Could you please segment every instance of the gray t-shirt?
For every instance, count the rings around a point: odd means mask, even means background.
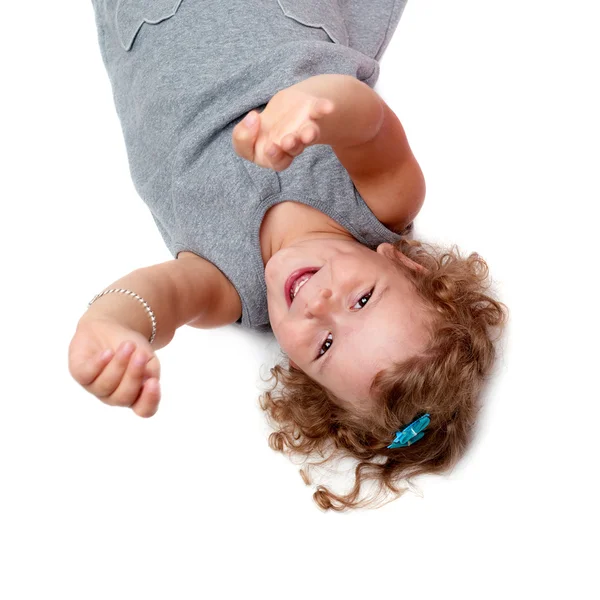
[[[275,93],[313,75],[331,73],[351,75],[373,87],[379,75],[379,59],[387,47],[402,13],[406,0],[180,0],[93,0],[102,56],[109,75],[127,149],[130,170],[136,190],[148,206],[166,244],[175,258],[180,251],[191,251],[215,264],[238,290],[242,305],[241,327],[261,329],[269,327],[264,274],[258,231],[266,211],[277,202],[292,200],[313,206],[344,226],[360,242],[372,248],[383,242],[394,242],[401,237],[380,223],[365,203],[331,148],[323,144],[307,148],[286,170],[278,173],[238,157],[231,143],[232,129],[251,109],[263,109]]]

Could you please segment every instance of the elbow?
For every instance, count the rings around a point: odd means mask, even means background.
[[[394,230],[400,232],[412,230],[412,223],[419,213],[424,203],[426,195],[426,185],[424,176],[420,167],[416,160],[412,157],[403,170],[398,191],[400,195],[399,204],[403,207],[401,219],[396,224]]]
[[[412,208],[411,221],[415,218],[420,211],[424,203],[426,194],[426,185],[423,173],[419,165],[415,159],[414,161],[412,181],[413,180],[411,194],[412,194],[411,207]]]

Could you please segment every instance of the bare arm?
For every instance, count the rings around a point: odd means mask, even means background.
[[[342,164],[348,172],[356,187],[379,220],[390,228],[399,231],[409,225],[421,209],[425,198],[425,181],[421,170],[411,150],[403,127],[397,116],[378,94],[364,83],[351,76],[339,75],[320,75],[301,82],[296,86],[306,92],[333,102],[335,110],[324,116],[319,123],[321,133],[319,143],[329,144]]]
[[[155,314],[157,326],[156,336],[152,346],[155,350],[164,347],[173,339],[176,329],[186,324],[200,327],[205,323],[207,328],[223,324],[229,318],[232,323],[237,317],[221,302],[227,281],[224,275],[211,263],[189,252],[180,253],[180,258],[155,265],[138,269],[102,289],[120,288],[133,291],[147,302]],[[80,322],[93,318],[111,319],[126,327],[134,330],[149,338],[152,331],[152,324],[150,318],[142,305],[137,299],[122,293],[111,293],[98,298],[81,317]]]
[[[410,148],[402,125],[396,115],[377,93],[364,83],[351,76],[335,74],[327,74],[311,77],[276,93],[262,113],[252,112],[255,119],[253,126],[242,120],[233,130],[233,145],[239,155],[261,166],[280,171],[286,169],[306,147],[316,144],[330,145],[361,195],[378,220],[391,229],[399,232],[409,225],[421,208],[425,198],[425,182],[420,168]]]
[[[379,220],[391,229],[399,232],[412,223],[424,204],[426,189],[425,180],[421,169],[411,150],[402,125],[398,118],[382,99],[384,119],[375,137],[356,146],[333,147],[334,152],[351,177],[355,186]]]
[[[296,84],[291,87],[315,97],[330,100],[335,108],[331,113],[324,116],[319,122],[320,133],[318,143],[330,145],[334,148],[340,148],[357,146],[374,138],[380,129],[384,118],[383,103],[379,95],[366,84],[352,76],[336,74],[326,74],[311,77]]]

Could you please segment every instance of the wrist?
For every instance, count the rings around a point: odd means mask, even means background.
[[[89,320],[101,320],[110,321],[142,334],[149,342],[156,328],[152,347],[157,349],[166,345],[173,339],[178,323],[178,318],[175,294],[169,273],[169,263],[162,264],[136,270],[108,286],[100,289],[100,292],[112,289],[121,289],[133,292],[134,294],[119,292],[106,293],[97,297],[80,318],[79,324]],[[154,321],[149,313],[154,313]],[[140,297],[144,302],[136,297]]]
[[[149,343],[152,344],[156,336],[157,329],[156,322],[156,317],[152,309],[144,299],[133,291],[121,288],[112,288],[98,294],[88,303],[88,309],[98,300],[108,294],[122,294],[126,296],[129,296],[137,300],[144,308],[150,320],[152,329],[149,339]],[[139,331],[139,328],[135,329]]]
[[[149,340],[152,334],[153,329],[151,320],[144,309],[141,303],[132,297],[122,293],[109,293],[98,298],[93,303],[79,319],[78,325],[87,321],[93,320],[98,321],[109,321],[138,332]]]
[[[334,104],[334,110],[319,120],[320,136],[318,143],[330,145],[335,148],[345,148],[360,145],[374,138],[379,131],[384,119],[384,105],[380,96],[366,84],[351,76],[335,74],[313,76],[297,84],[300,89],[317,97],[329,99]]]

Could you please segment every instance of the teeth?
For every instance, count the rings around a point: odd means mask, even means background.
[[[297,295],[300,289],[308,280],[308,278],[304,279],[299,283],[296,284],[294,292],[294,297]]]
[[[314,273],[307,273],[299,278],[295,283],[290,293],[292,301],[298,293],[301,287],[311,278]]]

